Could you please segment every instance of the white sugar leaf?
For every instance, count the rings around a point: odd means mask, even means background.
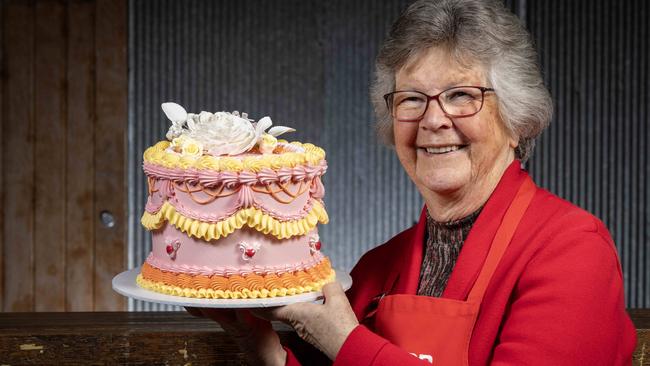
[[[267,116],[265,116],[257,122],[255,130],[257,136],[261,136],[264,131],[269,128],[272,124],[272,120]]]
[[[293,128],[282,126],[274,126],[267,132],[271,135],[275,137],[288,132],[293,132],[297,131]]]
[[[185,121],[187,117],[187,113],[185,109],[181,106],[175,103],[171,102],[165,102],[167,103],[162,103],[161,107],[168,119],[174,123],[177,123]]]

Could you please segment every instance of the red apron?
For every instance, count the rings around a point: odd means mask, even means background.
[[[483,298],[490,280],[535,192],[535,186],[531,179],[527,176],[506,212],[493,240],[484,264],[470,292],[466,301],[452,299],[400,294],[386,296],[381,298],[374,314],[374,327],[376,333],[419,358],[441,366],[467,366],[470,340]]]

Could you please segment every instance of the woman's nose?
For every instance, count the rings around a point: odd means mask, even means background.
[[[452,122],[450,118],[445,113],[437,99],[431,99],[425,112],[420,122],[420,126],[426,129],[435,130],[442,128],[448,128],[452,126]]]

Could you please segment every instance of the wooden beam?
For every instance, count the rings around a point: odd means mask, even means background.
[[[95,3],[83,0],[73,0],[68,2],[68,60],[67,71],[68,92],[67,96],[68,114],[66,172],[66,213],[65,217],[66,237],[66,311],[93,311],[94,227],[97,219],[94,213],[93,191],[94,187],[94,154],[95,108],[94,49]]]
[[[35,14],[34,75],[35,79],[34,98],[35,149],[34,156],[34,184],[35,188],[34,227],[34,264],[35,274],[34,299],[36,311],[65,311],[65,262],[66,142],[66,120],[67,114],[66,81],[66,8],[64,1],[36,1]]]
[[[5,69],[3,73],[3,116],[2,135],[4,139],[3,164],[3,241],[4,251],[2,259],[5,273],[11,275],[10,280],[5,277],[3,311],[34,311],[34,202],[34,117],[33,113],[34,99],[34,77],[33,72],[34,48],[34,7],[32,1],[7,1],[3,3],[3,53]]]
[[[120,310],[125,308],[125,299],[112,290],[111,281],[114,276],[126,268],[125,254],[127,249],[126,240],[126,178],[125,174],[126,158],[127,92],[128,94],[126,49],[127,45],[127,0],[97,0],[95,13],[102,16],[95,17],[96,75],[96,112],[94,165],[95,169],[95,220],[99,219],[101,212],[105,212],[113,216],[114,226],[97,225],[95,232],[95,279],[94,284],[95,310]]]

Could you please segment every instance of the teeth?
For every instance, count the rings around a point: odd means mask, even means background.
[[[437,154],[449,152],[458,150],[460,147],[456,145],[456,146],[436,147],[425,148],[428,153]]]

